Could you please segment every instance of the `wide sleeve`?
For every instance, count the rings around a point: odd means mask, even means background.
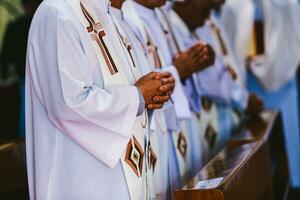
[[[197,74],[197,75],[199,82],[201,93],[202,96],[206,96],[212,98],[216,101],[220,103],[226,104],[230,104],[230,91],[228,85],[225,70],[223,64],[220,59],[216,59],[214,66],[208,68],[198,73]]]
[[[226,73],[226,77],[227,83],[230,93],[230,101],[231,106],[241,111],[245,111],[247,108],[249,96],[249,92],[246,88],[242,86],[235,80],[233,80],[229,73]]]
[[[246,109],[248,102],[248,98],[249,94],[246,88],[242,87],[238,82],[232,79],[232,78],[224,66],[223,62],[219,59],[216,59],[215,65],[199,73],[200,86],[203,96],[207,96],[212,98],[218,102],[222,104],[230,105],[242,111]]]
[[[33,79],[33,84],[41,101],[45,108],[49,118],[54,125],[63,133],[95,157],[110,167],[114,167],[121,157],[132,134],[139,106],[139,95],[136,87],[125,85],[102,88],[103,82],[100,71],[94,69],[95,65],[88,55],[93,52],[86,48],[87,44],[91,45],[89,38],[84,29],[75,20],[56,15],[56,17],[48,17],[40,22],[36,29],[31,36],[32,39],[28,49],[29,65]]]
[[[291,4],[291,2],[286,2],[285,4],[281,4],[270,1],[263,1],[263,6],[265,10],[264,22],[265,30],[265,51],[264,55],[256,57],[254,61],[251,64],[251,70],[255,75],[266,91],[273,92],[281,88],[290,81],[294,79],[300,62],[300,56],[299,52],[300,48],[300,42],[298,34],[299,23],[299,19],[292,14],[299,14],[299,6]]]
[[[175,80],[175,86],[172,96],[171,94],[171,98],[174,104],[176,115],[179,119],[187,119],[191,117],[191,111],[189,106],[189,102],[186,95],[184,91],[184,88],[181,82],[177,69],[173,65],[169,65],[162,68],[161,71],[170,72]]]

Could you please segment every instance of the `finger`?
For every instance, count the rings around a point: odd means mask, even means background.
[[[203,45],[198,43],[198,44],[195,45],[190,48],[185,52],[189,55],[190,55],[194,56],[204,51],[206,45]]]
[[[159,88],[159,90],[160,94],[165,93],[171,91],[174,86],[172,85],[174,84],[166,84],[168,85],[164,85]]]
[[[172,77],[172,74],[170,72],[164,71],[166,72],[161,72],[161,77],[164,78]]]
[[[204,55],[200,57],[195,61],[195,64],[198,66],[205,66],[210,63],[207,61],[209,61],[209,57],[206,55]]]
[[[161,77],[161,73],[159,73],[153,78],[156,80],[160,80],[162,76]]]
[[[175,84],[170,84],[168,87],[168,91],[167,89],[166,93],[173,92],[174,88],[175,88]]]
[[[194,51],[190,51],[188,55],[189,55],[191,59],[196,57],[196,58],[202,55],[203,53],[203,48],[200,48],[196,49],[192,50]]]
[[[156,103],[163,103],[168,101],[169,100],[169,96],[165,95],[166,96],[157,96],[153,97],[153,101]]]
[[[174,90],[175,86],[175,82],[170,83],[164,84],[159,88],[159,92],[165,93],[163,92],[169,92],[173,90]]]
[[[191,52],[201,50],[206,47],[206,45],[202,43],[199,42],[187,50]]]
[[[170,96],[173,94],[175,88],[175,84],[170,88],[172,89],[168,91],[167,95]]]
[[[176,53],[178,54],[175,54],[173,58],[174,60],[179,58],[180,57],[180,53]]]
[[[154,89],[156,89],[162,86],[163,86],[163,84],[160,79],[156,80],[158,79],[152,79],[149,84],[151,85],[148,85]]]
[[[159,72],[151,72],[146,75],[146,76],[152,79],[157,78],[155,77],[160,76],[160,73]]]
[[[208,45],[207,46],[208,52],[213,53],[214,53],[214,50],[212,46]]]
[[[146,107],[150,110],[161,109],[163,106],[163,104],[150,104]]]
[[[204,54],[209,54],[210,50],[209,52],[209,49],[207,45],[205,45],[201,50],[200,52],[202,56]]]
[[[170,77],[166,78],[162,78],[161,80],[162,84],[174,84],[175,83],[175,79],[173,77]]]
[[[207,44],[204,40],[200,39],[199,41],[198,39],[198,43],[202,45],[206,45]]]

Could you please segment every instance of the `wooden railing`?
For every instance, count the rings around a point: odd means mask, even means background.
[[[234,133],[232,140],[229,141],[225,148],[216,155],[200,172],[181,189],[174,191],[174,200],[258,200],[281,199],[285,199],[288,189],[288,175],[287,164],[282,132],[280,115],[274,111],[266,111],[258,118],[250,120]]]
[[[25,200],[29,199],[28,191],[25,155],[25,146],[24,141],[19,141],[13,140],[15,141],[0,141],[0,199],[12,199]]]

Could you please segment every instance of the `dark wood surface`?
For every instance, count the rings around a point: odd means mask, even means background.
[[[25,146],[24,141],[14,140],[16,141],[0,141],[0,200],[10,199],[14,199],[19,200],[28,199],[28,189],[26,168],[25,157]]]
[[[265,111],[260,117],[249,121],[236,131],[233,136],[224,149],[215,156],[200,172],[181,189],[174,192],[175,200],[259,200],[278,199],[282,199],[286,190],[288,180],[288,176],[286,160],[282,136],[281,121],[280,116],[274,111]],[[215,187],[203,189],[199,189],[197,184],[201,181],[206,181],[217,178],[223,178],[221,183]]]
[[[288,175],[287,166],[282,135],[281,119],[277,112],[271,111],[266,111],[259,118],[249,121],[235,131],[232,138],[222,150],[191,180],[181,189],[174,192],[175,200],[254,200],[283,199],[288,187]],[[0,199],[28,199],[27,181],[25,159],[25,146],[23,141],[2,141],[0,144]],[[220,177],[223,178],[221,183],[216,187],[208,189],[200,189],[196,187],[199,182]]]
[[[19,126],[19,85],[20,84],[16,83],[14,84],[9,86],[5,86],[5,87],[0,86],[0,125],[1,123],[0,130],[0,140],[3,139],[10,139],[10,140],[18,138]]]

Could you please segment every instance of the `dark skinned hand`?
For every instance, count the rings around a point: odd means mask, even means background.
[[[210,45],[207,44],[206,43],[204,48],[202,52],[201,50],[200,57],[200,65],[194,70],[200,71],[205,69],[213,65],[215,61],[215,53],[213,49]]]
[[[160,79],[163,85],[161,86],[159,90],[162,94],[169,95],[169,96],[173,93],[175,86],[175,80],[171,73],[169,72],[161,72],[161,79]]]
[[[161,91],[164,91],[164,85],[162,81],[163,74],[156,72],[152,72],[140,78],[135,84],[140,90],[143,95],[145,102],[146,106],[149,110],[153,110],[162,108],[163,104],[169,100],[169,95],[168,95]],[[168,92],[168,90],[165,91]]]
[[[246,110],[246,114],[253,116],[257,115],[261,112],[262,112],[264,108],[264,104],[262,99],[257,96],[256,94],[252,93],[249,96],[247,109]]]
[[[153,97],[153,101],[156,103],[153,103],[149,104],[147,108],[149,109],[153,109],[153,107],[156,109],[158,109],[162,107],[164,105],[160,105],[166,102],[170,99],[170,95],[172,94],[175,87],[175,80],[170,72],[162,72],[161,71],[159,79],[157,76],[157,80],[160,80],[162,84],[162,85],[159,89],[158,95]]]
[[[192,75],[195,72],[200,71],[205,69],[213,64],[215,59],[215,55],[213,49],[208,45],[201,42],[199,42],[186,51],[180,53],[175,56],[173,61],[173,65],[176,67],[181,79],[185,79]]]

